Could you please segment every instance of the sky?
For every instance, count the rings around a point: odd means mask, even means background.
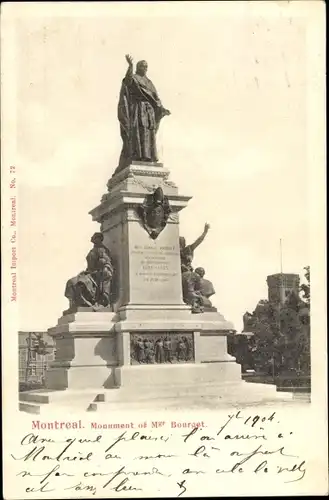
[[[211,225],[209,234],[195,253],[194,265],[204,267],[216,290],[212,303],[240,331],[244,312],[253,310],[260,299],[267,298],[266,276],[280,271],[280,237],[283,244],[283,272],[303,274],[303,267],[309,264],[309,183],[307,109],[308,82],[305,17],[295,14],[291,3],[270,3],[269,10],[250,8],[247,2],[238,10],[223,3],[200,11],[192,6],[187,10],[161,5],[140,9],[131,5],[129,11],[118,5],[97,6],[88,16],[80,3],[56,16],[45,8],[36,15],[22,16],[16,21],[16,158],[18,189],[18,292],[20,329],[40,330],[54,326],[68,304],[64,294],[66,280],[85,268],[85,257],[90,248],[90,236],[100,228],[87,213],[98,205],[118,161],[121,147],[117,109],[120,86],[127,67],[124,54],[131,54],[135,62],[146,58],[149,67],[148,75],[155,85],[164,105],[172,114],[161,122],[158,138],[160,158],[182,194],[194,197],[180,214],[180,233],[190,243],[201,234],[205,221]]]

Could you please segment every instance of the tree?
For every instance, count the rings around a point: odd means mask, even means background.
[[[289,296],[281,309],[280,318],[280,329],[283,340],[282,349],[283,362],[282,366],[284,370],[299,370],[300,344],[300,340],[303,334],[303,327],[300,316],[300,311],[303,306],[303,303],[300,298],[296,293],[292,292]]]
[[[303,295],[302,297],[305,303],[309,305],[310,305],[310,266],[305,266],[307,267],[304,267],[305,272],[304,276],[306,280],[306,283],[305,283],[300,286],[300,290]]]
[[[306,283],[300,286],[299,294],[295,292],[289,294],[284,304],[276,304],[263,300],[258,303],[254,311],[248,320],[249,331],[254,332],[254,349],[255,365],[259,371],[266,371],[275,374],[283,374],[293,371],[306,374],[310,374],[310,266],[304,267]]]
[[[310,352],[310,304],[311,300],[310,291],[310,266],[304,267],[305,273],[304,275],[306,282],[300,286],[300,291],[302,295],[302,307],[300,308],[299,315],[302,326],[302,333],[299,340],[299,358],[300,368],[302,372],[309,375],[311,367]]]
[[[257,370],[262,371],[269,371],[272,373],[277,371],[277,366],[280,365],[280,361],[277,348],[277,341],[280,335],[279,312],[276,306],[265,300],[261,300],[257,305],[252,315],[251,324],[252,322],[252,331],[254,334],[254,346],[253,350],[255,359],[255,365]]]

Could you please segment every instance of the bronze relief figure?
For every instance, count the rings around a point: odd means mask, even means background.
[[[156,239],[160,233],[165,227],[171,211],[168,198],[165,196],[161,187],[158,187],[154,192],[154,193],[147,196],[144,202],[138,209],[138,213],[141,219],[143,225],[146,230],[152,239]]]

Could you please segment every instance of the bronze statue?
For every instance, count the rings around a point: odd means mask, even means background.
[[[172,349],[171,342],[170,338],[166,337],[165,338],[163,343],[164,355],[164,361],[167,362],[172,363],[171,354]]]
[[[135,343],[136,359],[139,363],[144,363],[145,359],[145,346],[143,341],[142,338],[139,337],[136,341]]]
[[[200,279],[197,284],[197,289],[199,292],[201,296],[202,300],[202,306],[205,310],[209,309],[213,310],[214,309],[211,302],[209,298],[213,295],[215,294],[214,286],[213,286],[212,282],[204,278],[205,274],[205,272],[204,268],[200,267],[199,267],[195,269],[195,273],[199,275]]]
[[[204,231],[195,241],[195,242],[189,245],[186,245],[186,241],[184,237],[179,237],[180,248],[180,252],[182,272],[189,271],[193,270],[192,265],[194,254],[195,249],[203,242],[210,228],[210,226],[207,222],[204,227]]]
[[[178,361],[187,361],[187,352],[188,348],[187,341],[186,337],[183,337],[178,341],[177,346],[176,356]]]
[[[128,70],[122,82],[118,107],[118,117],[120,124],[120,129],[123,145],[118,167],[116,172],[128,166],[132,160],[146,162],[158,162],[156,143],[156,135],[161,119],[165,116],[171,113],[163,107],[156,90],[152,82],[146,75],[148,67],[147,62],[143,60],[138,62],[136,66],[136,72],[133,74],[133,60],[130,55],[126,55],[126,59],[128,63]]]
[[[70,308],[64,313],[68,313],[73,309],[79,307],[88,307],[99,308],[106,307],[110,304],[111,294],[111,284],[114,269],[112,263],[109,251],[103,243],[103,234],[98,232],[92,236],[91,241],[95,246],[89,252],[86,258],[87,262],[87,269],[81,272],[76,276],[67,281],[65,295],[69,300]]]
[[[147,338],[145,339],[144,340],[144,347],[145,361],[147,364],[151,364],[154,363],[154,346],[153,342],[149,341],[151,340]]]
[[[156,363],[163,363],[165,362],[164,347],[164,342],[162,338],[159,338],[155,343],[155,359]]]
[[[203,302],[202,297],[200,291],[200,276],[192,270],[182,272],[182,285],[183,299],[186,304],[191,305],[192,309],[192,313],[200,313],[204,312]]]
[[[210,226],[206,223],[202,234],[197,238],[195,242],[190,245],[186,245],[185,237],[180,237],[179,241],[180,245],[181,268],[182,278],[183,298],[184,302],[192,306],[192,313],[200,313],[204,312],[204,299],[201,293],[201,276],[193,270],[192,263],[195,249],[203,242],[205,237],[209,230]]]
[[[187,362],[191,360],[193,357],[193,343],[191,338],[189,337],[188,339],[186,336],[182,338],[185,342],[186,346],[186,360]]]

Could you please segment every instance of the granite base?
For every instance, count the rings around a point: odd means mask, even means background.
[[[123,309],[117,313],[81,311],[61,317],[56,327],[50,329],[48,333],[53,336],[56,346],[56,357],[46,374],[46,389],[42,391],[34,391],[20,394],[20,410],[35,413],[51,408],[63,409],[72,406],[72,410],[95,411],[106,406],[125,409],[132,407],[161,407],[165,408],[182,405],[185,409],[190,406],[201,405],[204,400],[210,408],[233,398],[237,402],[247,400],[251,402],[263,397],[276,399],[276,387],[263,384],[249,384],[241,380],[241,368],[227,352],[227,335],[233,326],[218,313],[191,314],[187,308],[159,309],[141,308],[137,310]],[[150,336],[162,334],[167,335],[187,334],[193,337],[193,358],[187,362],[172,363],[132,364],[130,335],[142,335],[146,333]]]

